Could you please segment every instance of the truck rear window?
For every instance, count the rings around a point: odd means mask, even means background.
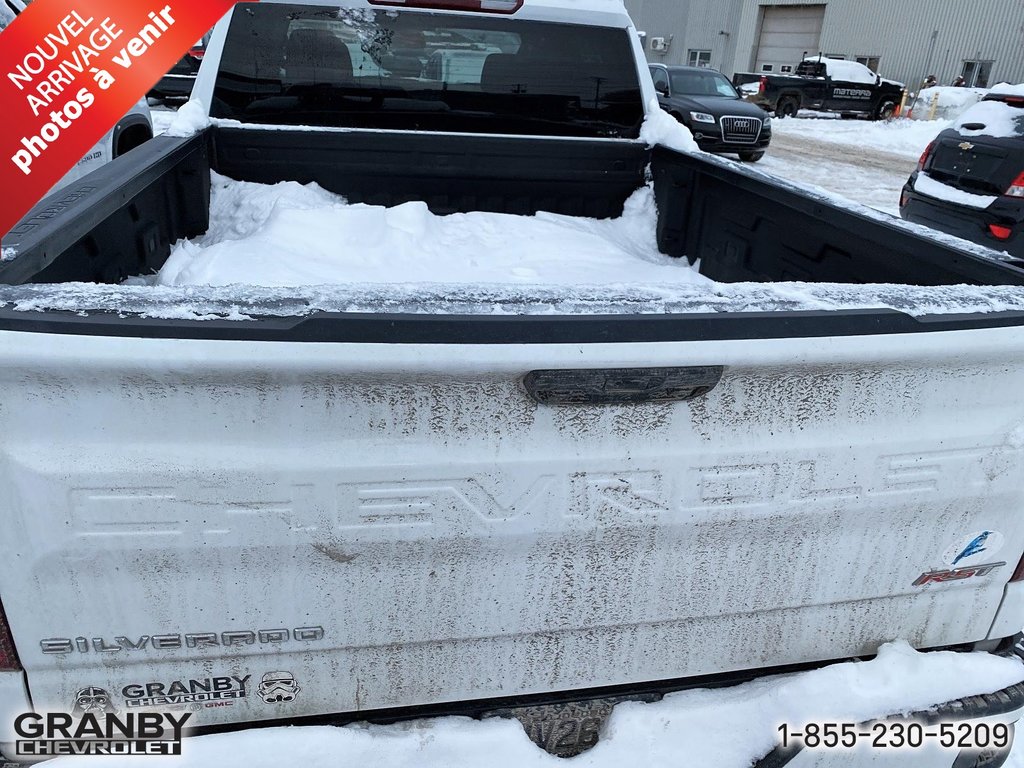
[[[643,118],[643,106],[638,74],[627,29],[530,21],[507,17],[400,10],[383,11],[275,3],[236,6],[215,87],[211,116],[251,123],[404,130],[623,138],[637,138]]]

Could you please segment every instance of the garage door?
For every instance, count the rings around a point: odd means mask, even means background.
[[[825,10],[825,5],[803,5],[801,6],[763,7],[763,17],[756,58],[756,71],[780,73],[787,71],[800,61],[803,53],[817,54]]]

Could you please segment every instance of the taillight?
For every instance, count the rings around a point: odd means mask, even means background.
[[[189,50],[188,55],[194,58],[200,60],[204,58],[205,52],[205,48],[193,48]]]
[[[918,172],[919,171],[923,170],[924,166],[933,150],[937,141],[933,141],[929,143],[920,157],[917,167]]]
[[[1024,172],[1021,172],[1006,191],[1004,194],[1011,197],[1020,197],[1024,198]]]
[[[1022,557],[1017,566],[1013,574],[1010,579],[1010,582],[1019,582],[1024,580],[1024,557]]]
[[[369,0],[370,5],[448,10],[457,10],[509,14],[513,14],[521,8],[524,0]]]
[[[1012,228],[989,223],[988,228],[991,234],[1000,240],[1005,240],[1009,239],[1012,233]]]
[[[764,95],[767,89],[768,80],[767,76],[761,75],[759,82],[759,95]]]
[[[10,631],[2,605],[0,605],[0,671],[20,671],[22,668],[14,645],[13,638]]]

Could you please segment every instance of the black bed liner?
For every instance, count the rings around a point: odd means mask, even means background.
[[[158,137],[38,205],[2,242],[14,257],[0,263],[0,283],[112,283],[160,269],[176,240],[201,234],[209,227],[210,170],[246,182],[315,182],[353,202],[388,205],[423,199],[436,214],[478,210],[530,215],[539,211],[603,218],[621,215],[626,198],[652,175],[659,212],[657,241],[664,254],[700,261],[700,273],[721,283],[794,281],[855,284],[952,285],[1023,285],[1024,271],[1012,264],[919,235],[896,221],[890,223],[716,159],[627,141],[603,141],[212,126],[190,138]],[[317,313],[297,318],[267,317],[241,321],[144,319],[130,313],[23,312],[0,308],[0,329],[139,337],[407,343],[578,343],[835,336],[951,330],[1024,324],[1019,311],[915,318],[890,310],[663,315],[470,317],[423,315]]]

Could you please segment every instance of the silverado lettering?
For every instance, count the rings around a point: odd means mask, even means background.
[[[90,653],[117,653],[123,651],[139,651],[147,648],[162,649],[225,647],[259,644],[277,644],[292,640],[302,642],[318,641],[324,638],[324,627],[299,627],[292,630],[284,629],[232,631],[217,633],[201,633],[146,635],[136,637],[116,636],[111,643],[101,637],[49,638],[39,641],[43,654]]]

